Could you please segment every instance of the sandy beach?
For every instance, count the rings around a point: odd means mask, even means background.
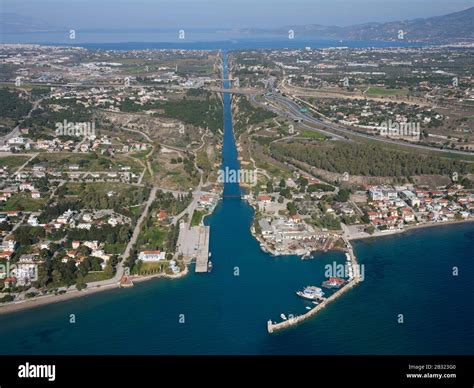
[[[119,283],[102,286],[88,286],[87,288],[80,291],[76,290],[71,290],[63,294],[55,294],[45,295],[29,299],[2,304],[0,306],[0,314],[5,314],[33,308],[77,298],[92,295],[102,291],[106,291],[120,287]],[[132,278],[133,283],[137,283],[161,278],[166,279],[177,279],[185,276],[190,272],[187,265],[184,270],[178,274],[169,275],[167,274],[161,274],[142,276],[137,276]]]

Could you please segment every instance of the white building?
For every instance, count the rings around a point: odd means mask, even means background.
[[[139,253],[138,259],[143,261],[144,262],[154,262],[158,261],[165,260],[166,254],[167,253],[158,250],[155,250],[151,251],[143,251]]]
[[[28,219],[27,223],[32,226],[35,227],[39,225],[39,223],[37,217],[35,215],[31,214]]]

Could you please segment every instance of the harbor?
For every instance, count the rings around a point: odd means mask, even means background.
[[[296,325],[313,317],[331,303],[361,282],[362,280],[357,260],[353,250],[353,247],[347,239],[343,238],[347,251],[346,253],[347,257],[349,272],[349,280],[340,288],[327,298],[319,297],[319,301],[314,307],[309,309],[306,313],[295,316],[289,316],[288,319],[284,319],[280,322],[273,322],[272,320],[268,320],[267,325],[267,329],[270,334]],[[280,317],[284,317],[283,313]]]
[[[189,263],[194,260],[196,261],[195,272],[200,273],[208,272],[209,251],[210,227],[204,225],[189,227],[186,223],[182,222],[180,225],[180,231],[177,244],[178,254],[182,255],[186,263]]]

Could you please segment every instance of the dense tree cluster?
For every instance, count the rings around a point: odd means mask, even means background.
[[[203,128],[209,128],[214,134],[217,130],[222,128],[223,107],[221,101],[209,93],[200,95],[203,98],[195,99],[185,98],[181,100],[177,100],[152,103],[140,105],[129,99],[124,99],[121,104],[120,110],[124,112],[137,112],[152,109],[161,109],[163,113],[156,114],[177,119],[187,124]]]
[[[131,236],[131,231],[129,225],[119,225],[114,227],[107,224],[99,227],[93,225],[89,230],[85,229],[69,229],[67,236],[69,240],[73,240],[84,241],[89,240],[102,242],[106,242],[111,244],[120,243],[126,243]]]
[[[8,89],[0,89],[0,117],[6,118],[10,118],[15,120],[19,120],[28,114],[28,113],[31,108],[31,103],[21,98],[20,98],[18,94]]]
[[[238,134],[244,131],[247,127],[251,125],[255,125],[263,122],[268,119],[276,117],[276,114],[266,109],[261,108],[253,106],[246,97],[240,97],[237,101],[238,111],[234,115],[234,129],[237,135]]]
[[[347,172],[352,175],[373,176],[392,176],[399,177],[428,174],[439,174],[450,175],[454,172],[462,174],[472,171],[473,167],[464,162],[410,152],[405,152],[387,149],[379,145],[338,142],[330,145],[326,143],[314,142],[291,142],[287,143],[272,143],[271,148],[272,156],[279,160],[294,159],[320,169],[332,172],[342,173]]]

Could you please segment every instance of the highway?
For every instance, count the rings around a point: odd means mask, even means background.
[[[270,110],[279,115],[284,116],[290,118],[289,112],[296,118],[299,118],[299,115],[301,115],[301,112],[299,112],[299,106],[297,110],[298,111],[296,116],[290,108],[286,111],[280,108],[276,105],[274,103],[268,102],[268,106],[264,103],[260,102],[256,99],[257,95],[250,95],[252,102],[268,110]],[[329,132],[322,129],[317,129],[312,126],[307,125],[304,121],[297,124],[300,126],[312,130],[316,130],[321,133],[322,133],[331,138],[335,138],[341,140],[350,140],[346,138],[346,137]]]
[[[337,136],[334,133],[325,131],[321,129],[305,125],[306,124],[322,127],[328,130],[349,136],[353,136],[381,142],[419,149],[449,154],[474,156],[474,153],[466,151],[443,149],[391,139],[383,137],[360,133],[337,125],[332,123],[326,122],[316,118],[306,113],[300,112],[301,107],[289,97],[277,96],[265,96],[265,99],[272,105],[267,105],[264,103],[257,100],[256,95],[252,95],[251,98],[253,102],[282,116],[286,116],[290,115],[295,118],[302,120],[301,124],[306,127],[333,137]]]

